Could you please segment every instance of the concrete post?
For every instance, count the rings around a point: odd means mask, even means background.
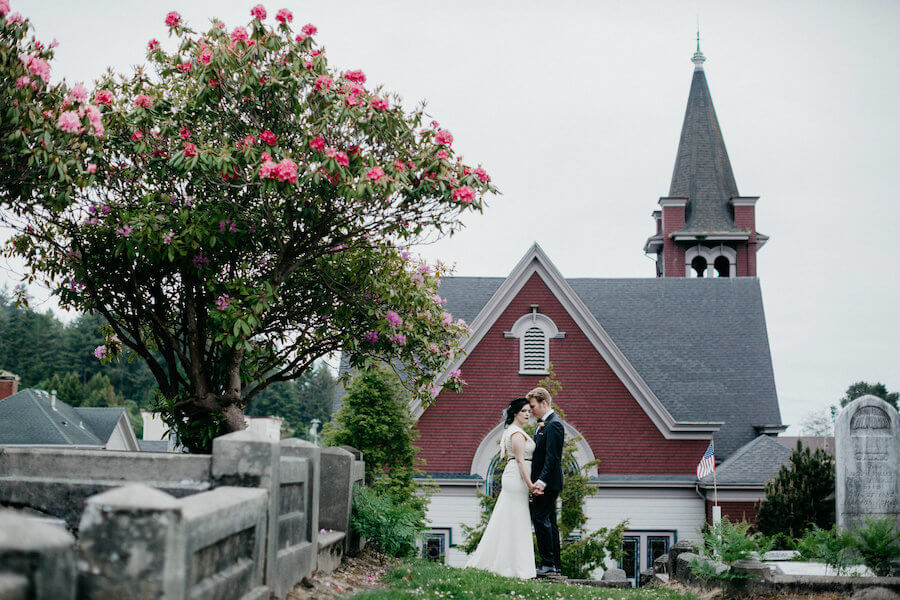
[[[33,595],[27,596],[36,600],[49,600],[53,599],[74,600],[77,578],[74,548],[74,538],[63,528],[11,510],[2,510],[0,514],[0,590],[0,597],[11,598],[21,597],[30,586]]]
[[[280,495],[279,490],[279,442],[270,439],[258,432],[245,430],[224,435],[213,440],[211,475],[215,486],[261,487],[268,492],[268,513],[265,571],[265,583],[274,589],[277,581],[278,521]]]
[[[349,533],[350,514],[352,505],[352,480],[354,461],[353,454],[341,448],[333,447],[321,449],[321,470],[319,504],[319,526],[323,529],[329,529]]]
[[[278,571],[279,575],[274,591],[276,596],[283,597],[299,582],[304,578],[309,578],[316,567],[318,550],[320,465],[320,448],[312,443],[295,438],[291,438],[280,441],[281,461],[304,459],[308,467],[307,475],[304,484],[302,502],[305,527],[301,535],[305,543],[296,544],[293,549],[286,547],[291,542],[279,539]],[[300,507],[287,505],[292,495],[286,493],[280,504],[280,520],[290,520],[292,513],[296,514]]]
[[[180,526],[181,512],[179,503],[173,496],[143,484],[130,484],[88,498],[79,528],[81,557],[84,563],[81,574],[82,598],[93,600],[113,598],[164,598],[174,600],[184,599],[186,592],[186,549]]]

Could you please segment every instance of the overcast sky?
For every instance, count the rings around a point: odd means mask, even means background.
[[[371,83],[382,83],[411,102],[427,99],[430,113],[455,135],[454,147],[471,163],[482,163],[502,192],[481,215],[469,216],[465,232],[422,250],[427,257],[455,264],[457,275],[506,276],[533,241],[539,242],[565,277],[653,277],[654,265],[641,248],[653,229],[650,213],[668,190],[693,67],[691,63],[698,13],[708,80],[740,192],[758,197],[757,228],[771,237],[758,261],[783,422],[797,425],[810,411],[836,402],[850,383],[859,380],[882,381],[892,390],[900,389],[900,318],[900,284],[895,237],[900,230],[900,213],[895,176],[900,160],[900,41],[900,3],[895,1],[725,2],[628,1],[532,2],[353,0],[302,3],[286,0],[277,5],[265,2],[270,21],[279,7],[293,10],[295,27],[315,23],[334,68],[363,68]],[[197,2],[11,0],[12,8],[31,18],[41,39],[60,41],[52,78],[91,82],[109,66],[122,72],[143,61],[148,39],[166,40],[165,13],[174,9],[199,30],[215,15],[230,27],[248,22],[251,2],[226,0]]]

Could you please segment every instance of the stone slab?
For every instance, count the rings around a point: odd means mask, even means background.
[[[793,561],[800,554],[795,550],[773,550],[764,554],[762,558],[763,562],[788,561]]]
[[[799,576],[839,576],[835,570],[823,563],[818,562],[790,561],[783,562],[765,561],[765,564],[771,568],[776,575]],[[871,577],[875,575],[869,568],[864,565],[855,565],[848,568],[843,574],[846,575],[861,577]]]
[[[0,600],[26,600],[26,595],[28,588],[28,581],[24,576],[11,574],[2,574],[0,577]]]
[[[340,531],[319,534],[316,571],[323,574],[329,574],[339,567],[343,559],[346,534]]]
[[[31,596],[34,600],[74,600],[77,577],[73,536],[64,529],[12,510],[0,510],[0,566],[11,575],[17,575],[27,578],[32,589]]]

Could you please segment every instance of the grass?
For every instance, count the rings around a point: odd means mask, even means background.
[[[352,597],[356,600],[403,600],[407,599],[478,600],[584,600],[588,599],[611,600],[695,600],[695,595],[653,588],[628,589],[593,588],[575,585],[553,584],[540,581],[527,581],[502,577],[483,571],[468,569],[458,569],[427,561],[404,561],[400,566],[387,572],[382,580],[389,585],[387,589],[366,592]]]

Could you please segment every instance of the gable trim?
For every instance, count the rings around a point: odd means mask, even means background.
[[[540,246],[534,243],[472,322],[469,336],[464,342],[460,353],[437,379],[439,385],[446,381],[451,370],[459,369],[470,352],[477,346],[535,272],[553,294],[654,424],[666,439],[711,439],[713,434],[721,428],[724,422],[692,422],[676,421],[660,401],[567,282]],[[418,421],[425,409],[420,400],[411,405],[412,416]]]

